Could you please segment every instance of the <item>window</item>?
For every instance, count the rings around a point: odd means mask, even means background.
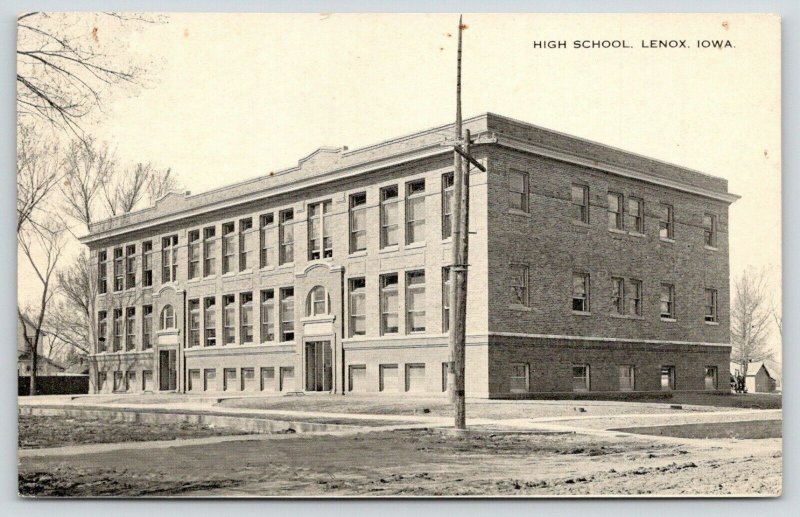
[[[451,278],[451,267],[444,267],[442,270],[442,326],[443,332],[449,332],[450,316],[450,300]]]
[[[525,393],[529,391],[529,365],[526,363],[510,363],[510,370],[509,389],[511,393]]]
[[[380,242],[381,248],[398,245],[399,241],[399,227],[398,220],[399,200],[398,187],[396,186],[385,187],[380,190],[380,197],[381,201],[380,210],[380,217],[381,229]]]
[[[382,364],[379,369],[379,391],[398,392],[398,368],[397,364]]]
[[[257,386],[255,376],[255,369],[251,367],[252,368],[241,368],[241,391],[246,392],[251,392],[256,391]]]
[[[160,321],[160,329],[162,330],[175,328],[175,316],[173,306],[168,304],[164,306],[161,312]]]
[[[628,218],[627,227],[629,231],[644,234],[644,203],[641,199],[630,197],[628,199],[627,220]]]
[[[126,331],[125,347],[126,351],[135,350],[136,346],[135,341],[135,332],[136,322],[135,307],[127,307],[126,310],[126,323],[125,321]]]
[[[123,252],[122,248],[116,248],[113,250],[114,258],[113,264],[114,272],[114,291],[119,291],[123,290],[124,269],[123,268],[124,265]]]
[[[235,343],[235,295],[224,295],[222,300],[223,306],[223,345],[226,345]]]
[[[380,276],[380,288],[381,328],[381,334],[398,334],[398,276],[395,272],[394,274],[386,274]]]
[[[444,361],[441,365],[441,392],[447,392],[448,383],[449,363]]]
[[[293,221],[293,209],[289,209],[280,212],[279,217],[279,240],[280,244],[279,259],[280,264],[291,263],[294,259],[294,244]]]
[[[235,238],[235,226],[233,222],[222,224],[222,274],[233,272],[233,262],[235,258],[234,240]]]
[[[261,391],[267,391],[272,392],[276,391],[275,378],[275,371],[274,367],[262,367],[260,370],[260,374],[261,378],[260,387]]]
[[[717,366],[707,366],[705,369],[704,384],[705,390],[716,390],[718,386],[718,375]]]
[[[189,322],[189,338],[188,347],[200,347],[200,306],[199,299],[188,300]]]
[[[113,371],[113,392],[122,391],[123,387],[123,371]]]
[[[142,387],[143,391],[153,391],[153,374],[152,370],[142,370]]]
[[[716,289],[705,289],[705,321],[709,323],[714,323],[718,322],[717,291]]]
[[[201,373],[199,369],[189,369],[188,372],[188,391],[200,391],[202,387],[201,380]]]
[[[660,206],[660,225],[659,234],[661,239],[674,240],[674,218],[673,205],[662,203]]]
[[[295,340],[294,325],[294,288],[292,287],[280,288],[280,311],[281,341],[286,342]]]
[[[671,284],[665,284],[661,283],[660,302],[660,315],[662,319],[675,319],[674,294],[674,286]]]
[[[706,213],[703,217],[704,236],[704,240],[705,246],[710,247],[716,247],[716,221],[717,223],[716,216],[712,214]]]
[[[215,297],[208,297],[204,299],[204,346],[209,347],[216,345],[216,312]]]
[[[260,253],[260,267],[263,268],[271,265],[274,263],[273,250],[273,246],[269,238],[268,233],[271,229],[274,223],[274,218],[272,213],[260,215],[260,247],[259,245]]]
[[[216,246],[215,227],[208,227],[203,230],[203,277],[211,276],[216,274]]]
[[[102,250],[98,252],[98,290],[100,294],[105,294],[107,291],[107,250]]]
[[[634,366],[630,365],[620,365],[619,368],[619,387],[620,391],[633,391],[635,386],[635,370]]]
[[[216,380],[216,369],[204,369],[204,385],[203,387],[204,391],[217,391]]]
[[[162,283],[177,281],[177,257],[178,236],[176,235],[166,237],[162,238]]]
[[[661,390],[666,391],[670,391],[675,389],[675,366],[661,366]]]
[[[366,287],[365,278],[353,278],[349,280],[349,294],[350,337],[358,335],[366,335],[366,305],[365,301]]]
[[[153,309],[152,305],[144,305],[142,308],[143,317],[142,318],[142,346],[144,350],[151,349],[153,346],[152,338],[153,326],[152,318]]]
[[[584,223],[589,223],[589,198],[589,187],[585,185],[580,185],[574,184],[571,186],[572,220]]]
[[[512,170],[508,172],[509,188],[509,208],[525,212],[528,213],[528,201],[529,195],[528,178],[528,174],[523,172]]]
[[[153,285],[153,263],[152,252],[153,248],[152,241],[144,241],[142,244],[142,251],[143,255],[142,260],[142,286],[149,287]]]
[[[425,382],[425,364],[406,364],[405,369],[405,392],[422,392],[426,391]]]
[[[572,310],[576,312],[590,312],[589,295],[589,286],[590,278],[588,273],[581,273],[575,272],[573,276]]]
[[[348,389],[352,392],[366,392],[366,365],[348,365]]]
[[[349,230],[350,236],[349,249],[350,253],[366,250],[367,244],[366,219],[367,214],[366,197],[366,193],[362,192],[350,196],[350,226]]]
[[[630,293],[628,297],[629,303],[629,310],[631,315],[638,316],[642,316],[642,282],[639,280],[632,279],[629,281],[630,287]]]
[[[274,312],[275,308],[274,293],[274,289],[261,290],[261,342],[271,342],[275,340],[275,329]]]
[[[135,288],[136,284],[136,268],[135,245],[130,245],[126,247],[126,289],[130,289]]]
[[[330,213],[331,211],[331,200],[308,205],[308,234],[309,260],[317,260],[321,258],[330,258],[333,254],[332,245]]]
[[[612,277],[612,297],[611,295],[612,306],[615,313],[620,315],[625,314],[625,293],[624,278]]]
[[[589,365],[572,365],[572,381],[573,391],[580,392],[589,391],[590,387],[589,369]]]
[[[294,367],[289,366],[279,367],[279,391],[284,392],[289,391],[295,387],[294,380]]]
[[[519,264],[510,264],[511,284],[512,304],[516,305],[527,306],[529,305],[529,290],[528,286],[529,278],[529,268],[527,265]]]
[[[239,221],[239,271],[244,271],[253,266],[254,240],[256,235],[252,228],[252,218],[247,218]]]
[[[98,378],[97,382],[98,386],[98,390],[101,392],[105,392],[106,390],[107,378],[107,372],[98,372]]]
[[[327,294],[325,288],[321,286],[316,286],[310,290],[307,298],[306,309],[306,316],[317,316],[324,315],[329,313],[327,298]]]
[[[607,194],[608,211],[607,212],[609,229],[616,229],[621,230],[624,228],[623,224],[623,198],[622,194],[611,192]]]
[[[254,341],[253,318],[253,296],[252,292],[240,293],[240,343],[251,343]]]
[[[199,278],[200,272],[200,251],[199,230],[193,230],[188,233],[188,278],[191,279]]]
[[[98,353],[106,351],[107,327],[107,311],[99,311],[98,314],[97,341],[97,349]]]
[[[125,390],[127,391],[136,390],[136,372],[131,370],[126,372],[126,378],[125,383],[126,381]]]
[[[407,332],[411,333],[420,332],[425,332],[426,328],[426,309],[425,286],[425,271],[411,271],[406,273],[406,303],[407,319],[406,324]]]
[[[235,391],[236,387],[236,368],[223,368],[223,391]]]
[[[123,324],[123,318],[122,309],[113,309],[113,351],[116,352],[121,350],[122,346]]]
[[[442,238],[445,239],[451,237],[452,233],[454,198],[454,174],[453,172],[442,175]]]
[[[425,182],[423,178],[406,184],[406,211],[405,215],[406,221],[406,243],[411,244],[417,242],[423,242],[425,239],[425,218],[426,214],[425,207]]]

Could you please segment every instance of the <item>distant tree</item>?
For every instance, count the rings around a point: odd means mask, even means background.
[[[748,363],[763,361],[772,358],[772,353],[768,348],[768,338],[770,334],[770,320],[772,313],[767,301],[767,286],[766,275],[764,271],[748,267],[734,283],[734,296],[731,311],[731,324],[732,358],[740,366],[743,377],[747,375]]]
[[[21,232],[25,227],[35,223],[36,217],[42,214],[49,199],[56,190],[62,175],[59,165],[59,150],[57,145],[47,140],[37,133],[33,126],[19,123],[17,134],[17,233]]]

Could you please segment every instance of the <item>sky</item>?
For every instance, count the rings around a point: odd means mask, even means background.
[[[292,166],[320,146],[347,146],[351,149],[454,121],[456,14],[384,15],[301,14],[293,15],[171,14],[163,22],[126,36],[127,50],[154,62],[145,87],[133,96],[118,95],[107,102],[91,132],[114,147],[121,161],[150,161],[173,170],[186,190],[196,193]],[[730,191],[743,197],[730,208],[730,254],[732,278],[748,266],[767,269],[775,303],[780,304],[781,260],[780,143],[780,21],[770,15],[653,15],[465,14],[464,24],[463,107],[465,116],[489,111],[726,178]],[[573,40],[624,40],[632,49],[572,49]],[[686,40],[687,48],[642,48],[642,40]],[[566,40],[567,49],[534,48],[534,41]],[[732,48],[697,48],[698,40],[731,41]],[[100,29],[98,39],[118,45],[114,33]],[[773,348],[779,349],[778,332],[773,332]]]

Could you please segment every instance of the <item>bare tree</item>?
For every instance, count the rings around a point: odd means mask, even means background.
[[[74,140],[70,145],[64,161],[64,178],[60,186],[64,209],[67,215],[74,219],[88,231],[95,217],[99,217],[100,207],[100,197],[104,190],[106,184],[110,183],[116,167],[115,158],[106,145],[97,143],[90,136],[83,141]]]
[[[152,205],[159,199],[170,192],[179,190],[179,187],[175,178],[171,172],[171,167],[164,170],[154,170],[150,179],[148,186],[148,193],[147,200],[150,205]]]
[[[19,124],[17,136],[18,141],[17,150],[17,234],[26,226],[34,223],[35,217],[45,210],[45,206],[60,181],[62,174],[59,168],[59,150],[57,144],[49,142],[36,132],[33,126],[23,124]]]
[[[767,360],[772,358],[772,353],[768,348],[768,339],[770,332],[769,324],[772,312],[767,304],[767,284],[765,271],[747,267],[735,282],[734,287],[734,297],[731,310],[731,323],[732,357],[735,362],[740,365],[743,377],[747,375],[748,363]]]

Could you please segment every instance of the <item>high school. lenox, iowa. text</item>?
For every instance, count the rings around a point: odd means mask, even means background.
[[[641,48],[656,49],[695,48],[712,48],[717,49],[736,48],[730,40],[707,40],[703,39],[690,42],[684,39],[654,40],[640,40],[639,45],[623,39],[621,40],[575,40],[568,46],[567,40],[541,40],[533,42],[533,48],[542,49],[554,49],[565,48],[582,49]]]

